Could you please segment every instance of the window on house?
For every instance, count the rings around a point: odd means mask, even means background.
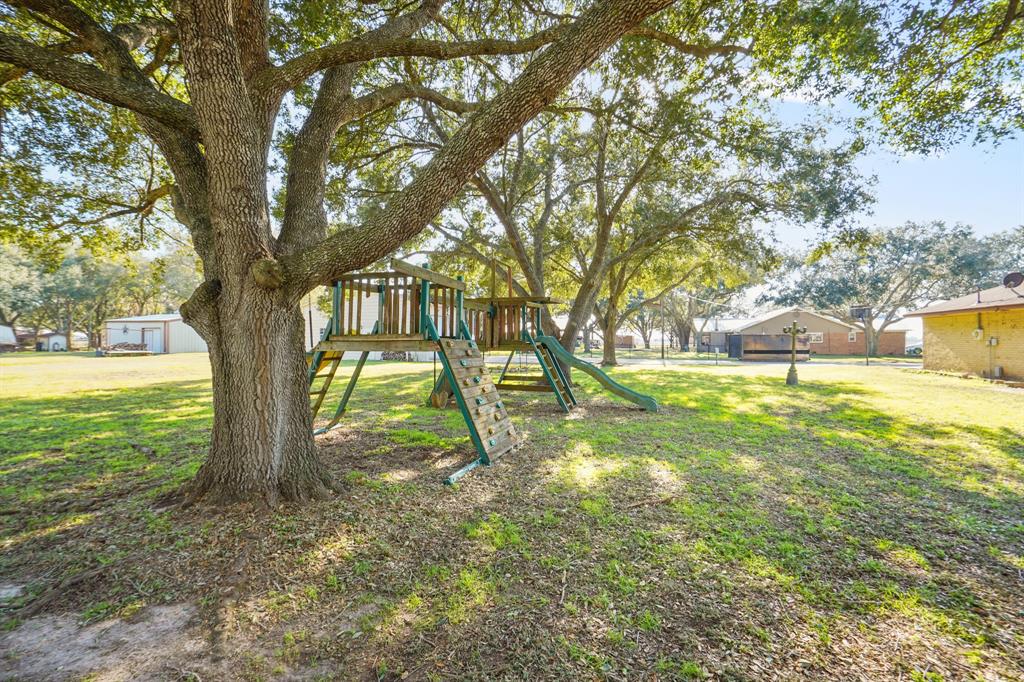
[[[808,335],[809,339],[809,343],[814,344],[820,344],[824,342],[824,332],[810,332]]]
[[[856,342],[857,338],[857,332],[855,331],[850,331],[848,334],[848,341],[851,342]]]

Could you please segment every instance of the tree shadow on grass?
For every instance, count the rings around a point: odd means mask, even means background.
[[[201,381],[158,383],[149,387],[78,393],[72,395],[10,401],[0,420],[0,465],[5,480],[0,497],[2,506],[24,505],[29,514],[51,509],[73,496],[85,494],[103,496],[125,485],[133,486],[143,481],[175,476],[182,467],[194,465],[207,443],[212,414],[209,383]]]
[[[879,679],[939,669],[954,678],[989,669],[1013,676],[1021,671],[1013,622],[1014,560],[994,551],[1020,535],[1002,521],[1020,517],[1019,476],[1008,485],[965,485],[964,467],[1000,470],[998,462],[950,463],[962,446],[939,448],[934,441],[980,438],[997,455],[1019,458],[1019,446],[1011,429],[981,429],[911,422],[870,407],[871,391],[850,384],[808,385],[778,400],[778,383],[769,379],[685,377],[675,373],[645,382],[666,408],[653,415],[603,400],[586,388],[582,410],[570,416],[540,414],[547,401],[509,402],[510,411],[530,436],[527,450],[466,482],[455,498],[423,486],[414,474],[410,484],[386,483],[397,468],[414,469],[396,447],[392,459],[361,468],[370,513],[356,525],[373,528],[375,549],[351,559],[373,565],[373,643],[333,651],[343,661],[372,650],[374,662],[394,671],[422,670],[432,660],[449,675],[543,675],[553,663],[565,675],[624,677],[654,670],[670,680],[712,671],[735,679],[763,677],[768,671],[813,678],[848,670]],[[432,411],[406,408],[401,416],[423,431],[446,432]],[[893,657],[888,643],[906,636],[905,653]],[[306,578],[331,583],[336,565]],[[461,600],[470,603],[455,620],[444,614]],[[375,424],[392,423],[386,413]]]
[[[772,392],[768,381],[721,376],[712,382],[673,375],[672,393],[686,396],[677,402],[663,386],[660,392],[669,412],[680,403],[686,406],[684,424],[665,426],[659,414],[641,418],[644,426],[595,436],[584,421],[570,432],[565,465],[570,473],[556,476],[556,485],[583,497],[579,504],[613,514],[626,500],[660,495],[666,468],[685,490],[671,506],[685,517],[679,524],[686,554],[728,563],[797,594],[820,618],[843,618],[859,623],[862,612],[877,614],[885,610],[907,614],[963,647],[992,648],[1018,672],[1022,663],[1013,642],[1023,634],[1011,628],[1015,568],[992,544],[1012,547],[1024,534],[1011,520],[1023,515],[1019,461],[1020,436],[1009,429],[964,428],[915,423],[876,410],[855,396],[868,393],[836,386],[788,394],[783,405],[758,401]],[[960,462],[958,457],[978,439],[986,443],[994,460]],[[1006,483],[964,481],[966,471],[976,467],[1006,476]],[[645,450],[651,441],[636,440],[639,433],[666,439],[674,428],[679,442],[675,447]],[[664,475],[646,482],[638,472],[655,465]],[[964,440],[966,445],[939,447],[935,441]],[[954,676],[966,672],[956,661],[948,668]],[[742,622],[757,622],[756,614],[744,613]],[[991,619],[978,618],[976,611],[988,609]]]
[[[174,510],[155,517],[140,505],[103,509],[79,526],[23,542],[16,551],[43,556],[44,567],[87,563],[99,552],[118,572],[54,605],[89,612],[101,601],[115,614],[135,601],[197,599],[218,625],[224,655],[258,676],[346,671],[347,676],[422,679],[430,672],[456,678],[685,679],[707,674],[734,679],[860,676],[877,679],[933,670],[953,679],[979,673],[1012,678],[1021,673],[1015,563],[1023,530],[1019,472],[1004,466],[1021,458],[1014,431],[915,423],[871,407],[871,392],[856,384],[811,385],[782,394],[777,380],[650,371],[634,388],[653,392],[665,409],[653,415],[605,398],[585,383],[581,409],[562,416],[549,396],[508,401],[513,420],[528,436],[526,447],[452,489],[441,486],[438,462],[471,452],[459,412],[425,408],[431,371],[411,366],[408,373],[361,379],[343,427],[318,439],[326,461],[347,487],[339,498],[262,515],[239,511]],[[169,440],[194,402],[209,401],[204,386],[162,387],[120,403],[99,403],[114,422],[89,424],[115,441],[137,431]],[[988,466],[1006,482],[966,480],[956,458],[977,442],[989,459],[967,460],[962,467]],[[49,490],[45,467],[24,470],[30,484]],[[192,434],[205,443],[208,413]],[[152,402],[157,410],[132,417],[134,407]],[[52,431],[33,446],[47,448],[60,434]],[[69,413],[91,419],[85,400]],[[91,457],[130,452],[88,448]],[[200,660],[194,671],[217,670]],[[68,450],[96,444],[86,438]],[[147,427],[128,427],[138,417]]]

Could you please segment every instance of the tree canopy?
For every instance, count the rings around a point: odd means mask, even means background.
[[[793,269],[784,271],[766,299],[781,305],[807,305],[865,329],[872,351],[876,334],[901,319],[904,313],[935,301],[963,295],[988,281],[992,267],[991,254],[974,236],[970,226],[950,225],[937,221],[929,223],[913,223],[869,232],[866,243],[841,247],[794,265]],[[865,324],[850,315],[850,306],[870,305],[874,318]]]

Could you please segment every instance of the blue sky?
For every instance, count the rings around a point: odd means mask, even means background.
[[[998,146],[990,144],[976,146],[966,143],[932,156],[903,155],[895,150],[876,145],[863,156],[858,165],[865,176],[876,176],[877,181],[873,189],[876,200],[871,212],[860,217],[864,226],[893,226],[909,221],[944,220],[951,223],[960,222],[974,226],[976,234],[986,235],[1005,230],[1024,223],[1024,139],[1005,140]],[[815,241],[815,230],[778,224],[774,229],[781,244],[788,247],[799,247]],[[815,117],[818,108],[807,103],[788,101],[777,104],[776,111],[784,123],[792,123],[807,117]]]
[[[864,177],[876,177],[872,191],[876,200],[869,212],[858,216],[860,224],[868,227],[893,226],[912,221],[940,220],[971,225],[977,235],[989,235],[1024,223],[1024,139],[1005,140],[1000,144],[973,145],[966,142],[932,156],[908,155],[879,144],[872,146],[857,163]],[[828,109],[794,99],[772,103],[782,123],[789,125],[808,119],[815,120],[825,113],[851,115],[857,111],[848,102],[835,109]],[[777,224],[772,226],[780,247],[797,249],[817,243],[821,235],[812,227]],[[920,318],[906,318],[890,328],[907,330],[907,343],[919,343],[921,336]],[[747,297],[747,305],[753,310],[753,302],[764,289],[757,286]],[[831,141],[839,144],[846,136],[838,124]]]

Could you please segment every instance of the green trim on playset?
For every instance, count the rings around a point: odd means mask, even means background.
[[[326,329],[331,330],[331,335],[336,335],[340,334],[341,307],[340,287],[341,285],[340,281],[336,281],[333,286],[332,297],[332,316]]]
[[[571,384],[556,357],[549,351],[549,355],[553,361],[553,367],[562,383],[571,402],[574,407],[578,405],[578,400],[572,388]],[[542,313],[540,308],[534,310],[535,329],[542,330]]]
[[[491,462],[473,420],[472,415],[463,395],[458,386],[453,367],[432,319],[428,315],[424,315],[422,322],[430,340],[437,342],[440,349],[438,356],[441,360],[443,369],[447,378],[458,407],[467,425],[471,439],[479,455],[478,459],[455,472],[445,479],[445,484],[450,485],[470,471],[480,465],[489,465]],[[472,348],[475,344],[471,338],[465,338]],[[460,324],[460,333],[458,338],[463,336],[463,331]],[[474,377],[475,383],[479,383],[479,377]]]
[[[526,322],[525,308],[524,306],[522,339],[530,345],[547,381],[551,388],[562,410],[567,413],[571,410],[571,406],[565,400],[560,389],[537,345],[532,335],[526,329],[525,320]],[[562,382],[568,392],[568,385]]]
[[[655,412],[659,411],[659,405],[653,397],[636,392],[618,383],[596,366],[577,357],[565,349],[554,337],[543,335],[537,335],[537,341],[541,343],[554,355],[556,360],[560,360],[573,367],[583,371],[595,379],[607,390],[642,407],[648,411]]]
[[[506,375],[512,361],[517,351],[511,351],[499,376],[497,383],[501,383],[504,379]]]
[[[658,404],[652,397],[638,393],[621,385],[595,366],[576,357],[552,337],[541,334],[534,335],[529,332],[529,307],[524,304],[520,309],[522,320],[521,338],[532,350],[561,408],[566,412],[578,403],[560,363],[580,369],[595,378],[605,389],[650,411],[658,411]],[[477,467],[491,464],[484,441],[474,422],[469,404],[456,380],[454,363],[443,344],[450,338],[441,336],[430,314],[430,281],[420,278],[420,333],[423,339],[437,345],[435,353],[441,359],[442,372],[434,386],[435,394],[446,381],[466,424],[478,457],[445,479],[446,484],[452,484]],[[345,411],[370,351],[363,350],[333,417],[327,425],[314,431],[315,436],[336,428]],[[455,296],[456,333],[450,340],[466,341],[470,348],[479,348],[464,317],[464,299],[462,290],[457,289]],[[332,316],[321,336],[321,343],[341,333],[341,282],[333,282]],[[327,351],[313,351],[308,374],[311,387]],[[516,351],[512,350],[496,383],[500,384],[506,376]],[[331,380],[341,362],[341,351],[329,351],[339,353],[338,358],[332,358]],[[383,310],[385,287],[378,284],[378,305]],[[537,308],[534,312],[535,329],[541,330],[541,311]],[[379,334],[381,327],[378,319],[370,335]],[[479,396],[474,398],[475,405],[482,405],[487,401]],[[471,363],[461,358],[458,366],[465,368]],[[491,305],[488,314],[493,319],[496,309]],[[483,377],[475,376],[472,383],[480,384]],[[487,440],[493,447],[498,441],[494,437]],[[503,401],[499,399],[495,404],[501,409]]]

